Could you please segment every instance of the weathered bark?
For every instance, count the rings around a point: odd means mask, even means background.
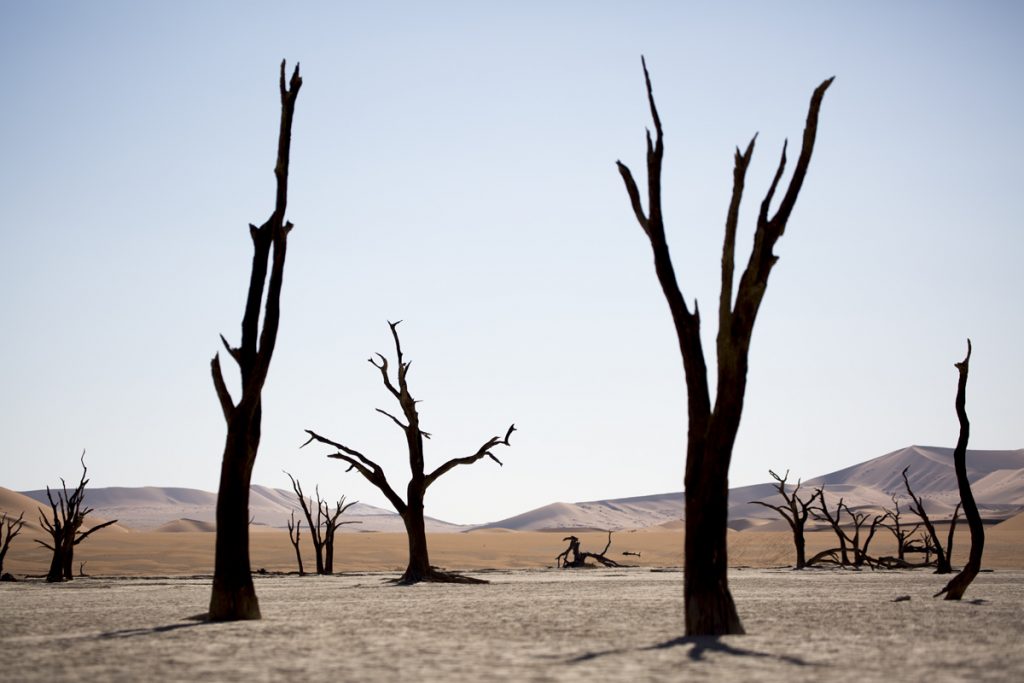
[[[923,505],[923,500],[914,493],[909,483],[908,473],[909,465],[902,472],[906,490],[912,501],[910,507],[911,511],[921,519],[927,533],[925,540],[926,550],[936,553],[936,574],[946,574],[952,571],[950,561],[937,534],[936,530]],[[929,553],[926,553],[926,563],[930,562]]]
[[[812,505],[817,493],[813,494],[806,502],[798,497],[801,484],[799,479],[792,491],[787,493],[786,486],[789,470],[783,477],[779,477],[774,471],[769,470],[769,474],[776,480],[775,488],[783,498],[786,504],[785,506],[772,504],[760,501],[751,501],[752,504],[757,504],[776,511],[787,521],[793,534],[796,554],[795,570],[801,570],[807,567],[805,545],[804,529]]]
[[[775,214],[769,218],[769,209],[786,164],[785,146],[776,173],[759,209],[752,251],[733,300],[735,240],[745,177],[754,147],[753,138],[744,153],[736,149],[731,202],[727,214],[722,260],[719,308],[717,395],[712,409],[705,359],[700,336],[700,313],[695,303],[692,313],[678,285],[664,230],[661,202],[661,172],[664,147],[662,130],[645,61],[643,65],[649,106],[656,134],[654,141],[647,132],[648,209],[645,214],[639,189],[628,167],[617,161],[636,218],[651,243],[657,277],[672,315],[684,367],[688,401],[688,425],[685,488],[684,611],[687,636],[735,634],[744,632],[727,585],[727,522],[728,470],[744,402],[749,349],[753,326],[767,286],[769,274],[777,259],[772,250],[784,231],[804,181],[813,150],[822,98],[832,79],[822,82],[811,98],[800,154],[794,174]]]
[[[305,576],[303,563],[301,555],[300,547],[301,525],[302,521],[295,519],[294,510],[292,510],[290,519],[287,523],[287,527],[289,534],[289,539],[295,551],[299,576]]]
[[[980,571],[985,539],[983,523],[972,492],[966,469],[966,452],[969,439],[970,424],[966,412],[966,390],[971,352],[971,343],[968,339],[968,350],[964,361],[955,364],[959,374],[958,387],[955,403],[956,411],[960,425],[960,431],[954,453],[954,463],[963,510],[969,526],[971,537],[971,546],[968,561],[964,567],[936,596],[944,594],[946,600],[960,600],[968,587]]]
[[[5,557],[14,538],[18,536],[24,526],[24,512],[21,513],[17,519],[9,518],[5,511],[0,518],[0,575],[3,575],[3,566]]]
[[[607,567],[620,567],[620,564],[606,556],[612,542],[612,531],[608,531],[607,544],[599,554],[580,550],[580,539],[575,536],[570,536],[562,539],[569,542],[568,548],[556,557],[556,566],[563,568],[581,568],[593,566],[587,564],[587,559],[592,559]],[[639,553],[622,553],[625,554],[634,555],[639,557]],[[571,553],[572,559],[568,558]]]
[[[504,437],[492,436],[471,455],[450,459],[428,474],[425,470],[424,439],[430,439],[430,434],[422,430],[415,400],[408,391],[407,374],[411,363],[404,360],[397,329],[399,322],[389,323],[394,342],[398,369],[396,388],[389,373],[389,364],[385,356],[377,354],[378,363],[372,358],[368,361],[380,371],[385,387],[401,406],[406,423],[380,408],[376,411],[387,417],[403,431],[407,445],[410,474],[405,501],[391,486],[382,468],[374,461],[357,451],[307,429],[308,438],[303,447],[314,441],[331,446],[338,451],[327,456],[349,463],[348,471],[355,470],[380,490],[403,519],[407,533],[409,549],[408,565],[398,583],[408,585],[422,581],[468,583],[487,583],[481,580],[442,571],[430,565],[424,521],[424,498],[429,486],[441,476],[459,465],[470,465],[487,456],[502,466],[501,462],[491,451],[498,445],[509,446],[509,439],[515,428],[514,424],[510,426]]]
[[[57,492],[57,501],[54,500],[49,486],[47,486],[47,497],[50,503],[52,519],[48,519],[40,508],[40,524],[50,534],[51,543],[36,539],[37,543],[52,551],[51,561],[46,578],[47,582],[73,581],[73,562],[74,548],[94,532],[116,523],[116,519],[102,523],[84,532],[80,531],[86,516],[92,512],[92,508],[83,507],[85,489],[89,481],[86,477],[87,471],[83,452],[81,457],[82,473],[78,486],[69,494],[64,479],[61,478],[62,490]]]
[[[298,64],[287,84],[285,77],[285,64],[281,62],[279,88],[282,108],[275,170],[276,190],[274,211],[262,226],[249,225],[253,246],[253,258],[241,334],[241,347],[232,347],[221,337],[224,347],[239,366],[242,398],[235,404],[223,377],[218,353],[211,362],[211,373],[227,427],[216,509],[215,569],[208,618],[217,621],[261,618],[258,602],[252,582],[249,549],[249,497],[251,476],[261,437],[261,395],[276,342],[280,318],[280,300],[288,234],[294,225],[285,221],[292,123],[297,95],[302,84]],[[259,326],[260,310],[270,262],[262,331]]]

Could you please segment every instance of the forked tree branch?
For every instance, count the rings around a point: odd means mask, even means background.
[[[305,446],[314,441],[328,445],[338,449],[338,453],[330,454],[326,457],[342,460],[350,464],[349,470],[356,470],[366,479],[377,487],[388,499],[399,514],[403,514],[406,508],[406,504],[390,485],[383,470],[378,464],[361,453],[342,444],[322,436],[307,428],[306,432],[310,437],[300,448]]]
[[[510,446],[509,438],[515,430],[515,425],[511,424],[504,437],[493,436],[486,442],[472,455],[460,458],[455,458],[446,462],[427,475],[425,481],[425,488],[428,487],[444,474],[459,465],[468,465],[476,462],[487,455],[501,466],[504,465],[490,450],[499,445]]]

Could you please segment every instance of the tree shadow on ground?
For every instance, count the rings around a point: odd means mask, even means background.
[[[770,659],[797,666],[814,666],[801,658],[789,655],[764,652],[738,647],[732,644],[724,642],[720,636],[697,636],[693,637],[679,637],[668,641],[644,647],[638,648],[634,651],[646,651],[663,650],[681,646],[691,646],[687,655],[690,660],[695,662],[704,661],[709,653],[716,653],[731,656],[761,658]],[[620,648],[603,651],[588,652],[569,659],[566,664],[575,664],[600,658],[606,656],[625,653],[630,650]]]
[[[185,618],[187,621],[154,627],[142,628],[124,629],[100,633],[98,637],[103,639],[127,638],[140,636],[160,634],[176,630],[210,624],[208,614],[204,613]]]

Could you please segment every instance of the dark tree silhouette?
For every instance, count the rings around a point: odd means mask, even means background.
[[[648,209],[645,215],[639,189],[628,167],[617,161],[636,218],[651,243],[657,276],[671,312],[684,365],[688,399],[688,425],[685,491],[684,607],[686,636],[735,634],[744,633],[727,581],[727,526],[728,472],[745,396],[748,355],[754,323],[764,295],[771,269],[778,260],[772,250],[784,231],[799,194],[812,156],[822,98],[833,79],[825,80],[812,94],[801,150],[793,175],[775,214],[769,217],[770,205],[786,165],[786,145],[771,184],[760,206],[752,251],[733,300],[733,284],[736,232],[745,178],[754,147],[754,138],[743,153],[736,149],[732,196],[727,215],[722,259],[717,346],[717,395],[712,408],[700,331],[700,313],[696,304],[691,312],[677,282],[664,230],[661,202],[661,172],[664,147],[662,126],[655,104],[650,78],[644,61],[643,66],[649,106],[656,133],[655,142],[647,132]]]
[[[346,503],[346,498],[343,494],[336,503],[334,512],[331,514],[327,501],[319,502],[318,516],[322,516],[324,523],[323,541],[324,545],[324,574],[329,575],[333,574],[333,567],[336,532],[339,526],[351,524],[361,524],[361,521],[339,521],[341,515],[359,501]]]
[[[825,500],[823,487],[818,487],[812,499],[817,498],[819,502],[818,508],[811,508],[811,513],[817,521],[826,521],[835,533],[839,542],[839,548],[825,552],[830,553],[838,553],[838,563],[846,567],[851,564],[848,552],[848,548],[853,545],[853,540],[846,533],[842,526],[842,514],[845,507],[844,497],[839,499],[834,513],[831,512]],[[814,558],[815,562],[824,555],[820,553]]]
[[[801,484],[799,478],[791,493],[785,489],[789,473],[788,469],[784,476],[780,477],[773,471],[769,469],[769,473],[776,481],[775,488],[785,501],[785,505],[775,505],[761,501],[751,501],[751,503],[763,506],[776,511],[787,521],[793,533],[796,556],[796,562],[795,569],[800,570],[807,567],[805,545],[804,528],[817,493],[812,494],[806,501],[798,497]]]
[[[952,571],[949,557],[942,545],[935,528],[924,507],[923,500],[914,493],[910,485],[907,473],[909,466],[902,471],[902,477],[904,481],[906,490],[911,499],[910,510],[921,519],[926,530],[925,541],[925,547],[936,554],[936,574],[946,574]],[[956,512],[952,523],[955,524]],[[925,563],[929,562],[927,555]]]
[[[322,501],[317,486],[315,490],[317,499],[316,512],[317,517],[315,523],[312,510],[313,506],[312,499],[307,497],[304,493],[300,482],[289,473],[285,472],[291,482],[293,490],[297,497],[303,513],[308,525],[311,542],[314,548],[315,566],[316,574],[321,575],[325,573],[325,566],[323,556],[324,543],[321,530],[323,526],[323,514]]]
[[[286,85],[285,63],[281,62],[279,89],[282,109],[275,169],[276,185],[275,209],[265,223],[259,227],[250,224],[249,229],[253,245],[252,265],[244,314],[241,327],[241,347],[232,347],[222,335],[223,346],[240,367],[241,397],[237,404],[233,401],[222,373],[218,354],[211,361],[212,378],[227,426],[216,509],[215,569],[208,618],[216,621],[260,618],[260,610],[252,581],[249,548],[249,497],[251,476],[261,437],[261,395],[276,342],[280,318],[280,300],[288,234],[294,225],[284,220],[287,202],[292,120],[296,99],[302,84],[298,63]],[[271,251],[273,252],[261,331],[259,320]]]
[[[87,471],[83,452],[81,457],[82,473],[78,486],[69,494],[64,478],[61,478],[62,490],[57,492],[56,502],[48,485],[47,495],[51,508],[51,519],[47,518],[43,510],[39,508],[41,525],[50,535],[50,543],[36,539],[37,543],[52,551],[52,559],[46,578],[47,582],[73,581],[73,562],[74,548],[94,532],[116,523],[116,519],[102,523],[85,531],[80,531],[86,517],[94,508],[83,507],[85,489],[89,481],[86,477]]]
[[[332,514],[328,501],[321,498],[318,487],[315,487],[316,505],[313,505],[313,500],[304,494],[300,482],[289,473],[285,472],[291,481],[293,490],[297,497],[309,528],[311,541],[314,547],[316,570],[317,575],[333,575],[334,540],[337,528],[342,525],[351,524],[360,524],[360,521],[340,521],[341,515],[358,501],[345,504],[345,496],[341,496]],[[315,519],[312,511],[315,507],[316,512]]]
[[[5,511],[0,517],[0,576],[3,576],[3,566],[5,557],[14,538],[18,536],[24,526],[24,512],[22,512],[17,519],[10,518]]]
[[[575,536],[570,536],[562,539],[569,542],[568,547],[556,557],[556,566],[564,569],[569,568],[580,568],[593,566],[586,563],[587,559],[593,559],[605,566],[619,568],[620,564],[606,556],[611,544],[612,536],[612,531],[608,531],[608,538],[605,548],[599,553],[581,551],[579,538]],[[639,553],[631,553],[639,557]]]
[[[378,353],[379,364],[372,358],[368,361],[380,371],[385,388],[399,402],[406,422],[381,409],[375,409],[393,422],[403,431],[406,440],[411,476],[407,486],[407,494],[404,500],[392,487],[380,465],[359,452],[307,429],[308,439],[303,446],[315,441],[334,447],[338,451],[327,456],[349,463],[348,471],[355,470],[380,490],[403,519],[408,537],[409,551],[408,565],[398,583],[408,585],[423,581],[465,583],[487,583],[481,580],[442,571],[430,565],[424,521],[424,498],[428,488],[440,477],[459,465],[469,465],[487,457],[502,465],[492,451],[497,445],[510,446],[509,439],[515,428],[514,424],[510,426],[504,437],[492,436],[471,455],[450,459],[429,473],[425,472],[424,439],[429,439],[431,435],[421,429],[416,403],[408,388],[407,376],[411,363],[404,360],[397,329],[399,322],[389,323],[395,346],[397,366],[397,388],[392,381],[386,357]]]
[[[901,523],[902,513],[900,509],[899,502],[894,492],[891,496],[893,503],[893,510],[884,509],[884,511],[893,522],[885,527],[895,536],[897,543],[897,563],[906,563],[906,551],[912,536],[917,532],[920,527],[920,523],[911,526]]]
[[[960,572],[950,580],[944,588],[936,596],[944,594],[946,600],[960,600],[968,587],[980,571],[982,554],[984,549],[984,528],[969,482],[966,469],[966,451],[969,439],[970,424],[966,412],[966,390],[971,352],[971,343],[968,338],[968,351],[963,361],[955,364],[959,374],[955,407],[960,425],[960,431],[954,453],[954,463],[963,510],[969,526],[971,537],[971,545],[968,562]],[[950,544],[953,539],[950,531]]]
[[[287,523],[289,535],[289,539],[295,551],[297,562],[299,576],[305,575],[300,548],[301,526],[302,520],[295,521],[295,514],[293,509],[290,519]]]

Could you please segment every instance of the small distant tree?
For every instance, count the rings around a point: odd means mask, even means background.
[[[960,431],[954,453],[954,463],[961,500],[970,531],[971,545],[968,562],[960,572],[950,580],[947,584],[936,596],[945,594],[946,600],[960,600],[968,587],[980,571],[985,539],[984,528],[970,485],[966,469],[966,451],[969,439],[970,424],[966,412],[966,390],[971,352],[971,343],[969,339],[967,354],[963,361],[955,364],[959,374],[955,407],[960,425]],[[950,543],[953,538],[950,530]]]
[[[684,618],[686,636],[740,634],[745,633],[727,582],[728,472],[744,404],[752,330],[767,287],[770,272],[779,259],[772,251],[785,230],[808,170],[813,151],[822,99],[833,79],[823,81],[812,94],[796,167],[774,214],[769,211],[787,164],[786,146],[758,212],[751,253],[735,290],[734,281],[736,236],[746,174],[754,148],[754,138],[742,153],[737,147],[734,162],[732,195],[727,213],[721,263],[721,287],[718,304],[717,364],[716,397],[712,403],[701,333],[701,316],[697,304],[690,308],[680,288],[670,254],[663,221],[661,177],[664,150],[663,131],[645,61],[642,65],[655,137],[646,132],[647,207],[645,212],[640,190],[628,166],[616,162],[636,218],[651,245],[656,274],[671,313],[684,368],[688,401],[687,438],[685,475]]]
[[[323,550],[324,544],[321,531],[323,524],[321,502],[318,486],[314,488],[317,497],[316,514],[316,521],[314,522],[312,499],[307,497],[304,493],[300,482],[289,473],[285,472],[291,481],[293,490],[296,495],[308,525],[310,538],[314,549],[315,567],[316,574],[321,575],[325,573],[324,567]]]
[[[5,557],[14,538],[19,535],[24,525],[24,512],[22,512],[17,519],[10,518],[5,511],[0,516],[0,576],[3,576],[3,566]]]
[[[900,510],[899,501],[894,492],[890,495],[893,503],[892,509],[883,509],[892,522],[884,526],[893,534],[897,542],[897,563],[906,562],[906,551],[911,539],[920,527],[920,523],[911,526],[907,524],[902,523],[902,511]]]
[[[253,246],[250,276],[241,329],[241,345],[233,348],[222,335],[221,342],[240,370],[241,396],[235,404],[224,379],[218,354],[211,360],[211,375],[227,428],[223,453],[216,508],[215,566],[208,616],[213,622],[261,618],[258,601],[253,584],[249,548],[249,501],[251,477],[261,438],[262,410],[261,395],[275,347],[280,320],[280,301],[288,236],[294,225],[284,219],[287,206],[291,135],[295,104],[302,82],[298,64],[286,83],[285,61],[281,62],[279,82],[281,110],[277,156],[274,172],[276,180],[275,206],[271,215],[260,227],[250,224],[249,231]],[[263,324],[260,330],[261,303],[263,308]]]
[[[301,525],[302,519],[296,520],[294,510],[292,510],[290,519],[287,523],[289,535],[289,539],[294,548],[296,556],[298,568],[298,572],[301,577],[305,575],[300,548]]]
[[[840,546],[836,550],[825,551],[825,553],[835,555],[838,550],[838,563],[846,567],[851,564],[848,552],[848,547],[853,545],[853,541],[846,533],[842,526],[842,514],[845,507],[844,498],[840,498],[833,513],[826,502],[823,487],[818,487],[812,499],[817,498],[819,502],[818,508],[811,508],[811,513],[816,520],[827,522],[837,537]],[[815,561],[826,555],[820,552],[813,560]]]
[[[82,473],[78,486],[69,494],[65,481],[61,478],[62,490],[57,492],[56,502],[48,485],[46,490],[51,509],[51,515],[49,519],[40,507],[40,524],[51,535],[50,543],[37,539],[37,543],[53,552],[51,562],[46,578],[47,582],[73,581],[73,562],[74,548],[93,533],[101,529],[116,523],[116,519],[102,523],[85,531],[81,531],[86,517],[94,508],[84,507],[85,488],[89,481],[86,477],[87,471],[83,452],[81,457]]]
[[[786,486],[789,470],[781,477],[769,469],[769,473],[776,482],[774,486],[785,502],[785,505],[776,505],[761,501],[751,501],[751,503],[763,506],[776,511],[786,520],[792,530],[796,554],[796,564],[795,569],[800,570],[807,567],[805,545],[804,528],[817,493],[812,494],[807,500],[800,499],[799,494],[801,483],[799,479],[791,491],[787,491]]]
[[[343,494],[335,505],[334,513],[331,513],[326,500],[319,503],[320,513],[324,520],[323,542],[324,546],[324,574],[331,575],[334,571],[333,567],[336,531],[340,526],[352,524],[359,524],[363,522],[352,520],[340,521],[341,515],[359,501],[355,501],[346,503],[346,498]]]
[[[428,474],[425,469],[424,440],[430,438],[430,434],[421,429],[417,403],[409,391],[407,376],[411,363],[404,360],[397,329],[399,322],[389,323],[395,347],[397,366],[397,386],[393,383],[389,370],[389,364],[385,356],[377,353],[378,363],[372,358],[368,361],[380,371],[385,388],[400,404],[406,423],[381,408],[376,411],[387,417],[403,431],[407,445],[409,466],[411,476],[406,488],[407,493],[405,500],[394,490],[380,465],[358,451],[307,429],[308,438],[303,447],[314,441],[337,448],[337,452],[327,456],[349,463],[348,471],[355,470],[380,490],[399,513],[405,525],[409,547],[408,565],[398,583],[408,585],[423,581],[467,583],[487,583],[482,580],[442,571],[430,565],[424,521],[424,497],[429,487],[443,475],[460,465],[469,465],[487,457],[502,465],[492,451],[497,446],[510,446],[509,439],[515,429],[515,425],[510,426],[504,437],[492,436],[471,455],[450,459]]]
[[[310,531],[310,536],[314,551],[317,575],[333,575],[334,540],[337,528],[342,525],[362,523],[358,521],[340,521],[340,516],[356,502],[347,503],[342,495],[332,513],[328,502],[320,497],[318,486],[315,487],[316,504],[314,506],[312,498],[305,496],[300,482],[289,473],[285,472],[291,481],[293,490],[297,497]],[[316,511],[314,520],[313,509]]]
[[[909,465],[902,472],[905,488],[911,500],[910,510],[921,519],[926,531],[925,537],[925,544],[936,557],[936,574],[948,574],[952,571],[949,557],[940,540],[935,528],[924,507],[923,500],[914,493],[911,487],[907,473],[909,469]],[[959,505],[958,505],[951,523],[955,526]],[[926,555],[926,563],[929,560]]]

